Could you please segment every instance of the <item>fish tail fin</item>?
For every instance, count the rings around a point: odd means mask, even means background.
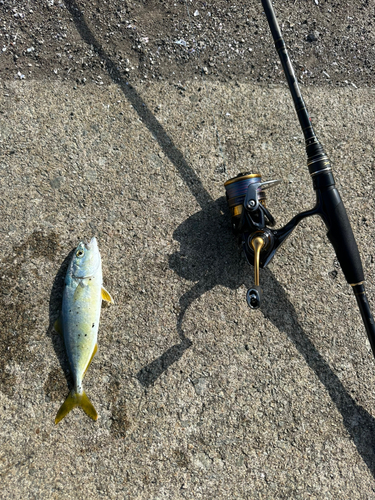
[[[84,391],[80,394],[73,390],[72,390],[60,408],[56,416],[55,420],[55,424],[58,424],[73,408],[77,407],[81,407],[86,414],[95,421],[98,419],[98,415],[94,407],[88,397]]]
[[[96,410],[88,397],[84,391],[83,392],[81,396],[80,394],[80,401],[79,405],[87,415],[95,421],[98,419],[98,415]]]

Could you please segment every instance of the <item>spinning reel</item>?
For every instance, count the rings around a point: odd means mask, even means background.
[[[259,279],[259,268],[265,268],[272,259],[277,249],[293,230],[302,218],[318,213],[318,207],[311,211],[301,213],[295,217],[283,228],[277,230],[271,229],[275,224],[275,220],[266,206],[266,195],[265,190],[279,184],[280,180],[262,182],[260,174],[252,174],[248,172],[239,174],[235,177],[230,179],[224,184],[226,191],[227,202],[231,213],[232,230],[239,239],[244,251],[248,263],[254,265],[254,286],[247,291],[247,302],[250,308],[255,309],[260,307],[261,291]]]

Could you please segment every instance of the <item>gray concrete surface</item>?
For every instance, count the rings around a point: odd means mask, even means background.
[[[225,83],[167,77],[166,81],[141,84],[139,78],[132,88],[96,38],[100,30],[91,33],[75,2],[66,2],[65,22],[69,23],[71,51],[91,43],[102,63],[97,84],[62,81],[19,79],[2,63],[0,100],[0,302],[0,498],[61,499],[83,498],[160,499],[306,499],[375,499],[375,366],[354,299],[340,271],[320,220],[305,220],[260,277],[265,297],[260,311],[249,311],[244,298],[253,272],[241,258],[233,238],[224,198],[224,181],[244,170],[260,171],[264,179],[280,178],[284,182],[270,193],[268,205],[281,225],[314,203],[314,195],[306,167],[304,145],[286,85],[265,86],[245,77]],[[357,237],[366,273],[371,304],[375,308],[374,265],[374,94],[368,62],[349,61],[344,88],[314,86],[303,90],[315,127],[334,165],[335,175]],[[56,427],[53,419],[71,384],[63,343],[52,327],[60,308],[63,279],[69,254],[80,240],[97,235],[103,259],[104,283],[115,299],[115,306],[103,307],[99,338],[99,351],[87,374],[84,385],[101,418],[94,424],[78,408]],[[350,83],[358,67],[366,67],[366,87]],[[47,3],[54,21],[63,4]],[[10,23],[14,51],[19,29]],[[7,16],[23,23],[20,13],[8,9]],[[18,39],[34,35],[31,22]],[[371,37],[349,35],[367,44]],[[27,53],[8,59],[17,64]],[[217,134],[222,144],[225,162],[220,155]]]
[[[232,234],[224,199],[223,181],[243,170],[261,171],[264,179],[279,178],[284,182],[269,193],[269,206],[280,225],[315,201],[305,162],[304,146],[286,86],[231,85],[187,81],[184,92],[171,84],[140,85],[132,90],[123,85],[90,85],[76,89],[72,83],[5,82],[2,87],[0,106],[1,264],[0,444],[1,498],[117,498],[136,499],[375,498],[375,367],[356,306],[319,219],[304,220],[261,277],[265,300],[260,311],[249,311],[244,297],[252,278],[252,270],[240,257]],[[317,130],[334,165],[335,174],[359,244],[368,283],[371,304],[374,308],[374,89],[322,89],[315,86],[304,93]],[[96,424],[77,408],[58,426],[53,425],[55,414],[67,394],[70,380],[61,338],[50,328],[59,311],[66,259],[78,241],[97,235],[103,259],[104,284],[114,297],[115,305],[102,310],[98,353],[87,374],[85,388],[101,416]],[[226,162],[220,157],[213,119],[220,135]]]

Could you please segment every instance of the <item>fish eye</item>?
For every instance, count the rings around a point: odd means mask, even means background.
[[[84,254],[85,253],[81,250],[78,250],[76,254],[77,257],[82,257]]]

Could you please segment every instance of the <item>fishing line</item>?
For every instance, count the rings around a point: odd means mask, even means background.
[[[186,8],[189,21],[190,30],[192,34],[193,38],[193,43],[196,46],[192,48],[197,52],[198,58],[198,62],[200,70],[201,77],[206,94],[208,97],[208,90],[204,76],[205,73],[202,65],[201,64],[200,51],[197,42],[194,38],[194,31],[188,5],[187,0],[184,1]],[[221,141],[213,110],[212,105],[208,108],[211,110],[215,133],[216,138],[218,142],[219,152],[221,156],[223,163],[223,173],[227,173],[226,166],[226,161]],[[208,98],[209,102],[211,100]]]

